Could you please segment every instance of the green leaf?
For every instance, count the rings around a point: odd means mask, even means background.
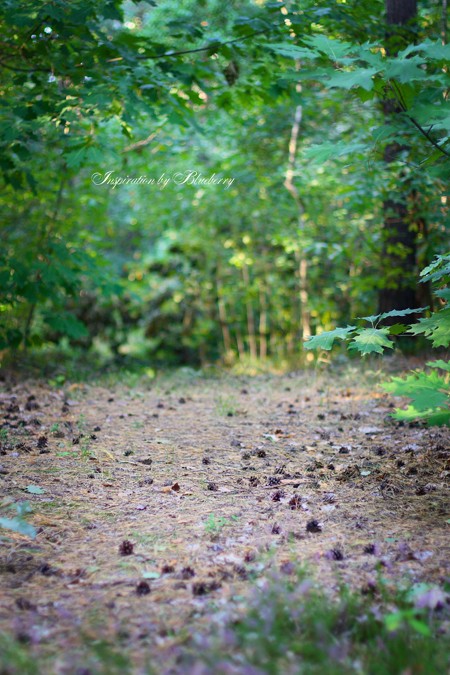
[[[32,508],[29,502],[27,501],[22,501],[16,504],[16,510],[19,517],[22,517],[32,512]]]
[[[86,158],[87,151],[85,147],[78,149],[71,152],[67,153],[66,158],[66,163],[69,168],[79,168],[84,162]]]
[[[450,60],[450,45],[448,44],[443,45],[441,41],[436,41],[426,40],[423,42],[418,44],[410,45],[399,53],[399,57],[406,57],[413,53],[422,52],[432,59],[441,60]]]
[[[275,43],[267,45],[268,48],[276,53],[288,58],[298,59],[313,59],[318,57],[317,53],[310,49],[305,47],[299,47],[295,45],[288,43]]]
[[[430,281],[434,283],[441,280],[444,276],[450,275],[450,254],[447,255],[437,256],[436,255],[436,259],[429,265],[422,270],[420,274],[422,284]]]
[[[339,61],[340,58],[347,56],[353,51],[355,51],[355,45],[348,42],[341,41],[337,39],[332,39],[322,34],[317,34],[313,36],[305,38],[304,41],[318,51],[326,55],[334,61]]]
[[[389,334],[394,336],[403,334],[407,330],[407,326],[403,324],[398,323],[393,325],[389,326]]]
[[[365,329],[360,329],[354,337],[349,345],[349,349],[353,349],[359,351],[363,355],[374,353],[382,354],[385,348],[394,348],[392,341],[388,339],[389,328],[383,328],[379,329],[373,328],[369,328]]]
[[[437,290],[434,294],[438,297],[442,299],[448,304],[450,304],[450,288],[444,288],[446,289],[441,289]]]
[[[450,361],[437,360],[435,361],[431,361],[426,363],[426,365],[433,368],[437,368],[450,372]]]
[[[398,396],[404,396],[411,399],[413,407],[418,411],[425,411],[448,405],[450,391],[446,380],[435,371],[427,372],[421,371],[417,371],[412,373],[405,378],[397,377],[392,378],[390,382],[383,384],[383,388],[388,392]]]
[[[376,315],[372,315],[364,317],[356,317],[359,319],[368,321],[374,323],[382,320],[388,318],[395,317],[399,317],[411,314],[419,314],[429,308],[427,307],[421,307],[423,308],[396,310],[392,310],[388,312]]]
[[[431,635],[431,631],[427,624],[426,624],[422,621],[419,620],[412,617],[408,619],[408,621],[409,625],[420,634],[424,636],[429,636]]]
[[[306,149],[303,154],[306,158],[311,159],[316,163],[322,163],[332,158],[335,159],[339,157],[361,153],[367,150],[367,146],[362,143],[354,143],[336,142],[334,143],[324,143],[312,146]]]
[[[2,517],[0,517],[0,527],[5,528],[34,539],[36,536],[36,529],[30,524],[20,518],[15,518],[11,519]]]
[[[448,347],[450,344],[450,307],[449,307],[434,313],[429,318],[421,318],[418,323],[411,326],[408,332],[415,335],[423,334],[426,337],[432,341],[433,347]]]
[[[41,494],[45,493],[45,490],[42,488],[38,486],[33,485],[30,485],[26,487],[27,492],[28,492],[32,494]]]
[[[394,632],[400,627],[403,622],[403,614],[399,611],[389,614],[384,617],[384,621],[386,628],[389,632]]]
[[[394,413],[392,413],[392,418],[401,421],[410,422],[419,420],[424,422],[429,426],[450,426],[450,410],[446,411],[441,409],[435,410],[431,409],[427,410],[419,410],[413,406],[409,405],[404,409],[396,409]]]
[[[354,326],[348,326],[345,328],[337,328],[331,331],[327,331],[315,336],[311,336],[303,345],[305,349],[318,349],[331,350],[336,339],[344,340],[348,337],[350,333],[357,328]]]
[[[365,69],[360,67],[359,69],[351,71],[337,71],[332,77],[327,79],[326,83],[331,88],[339,88],[350,89],[353,87],[360,87],[368,91],[372,90],[373,86],[373,77],[377,72],[376,68]]]
[[[420,68],[424,63],[424,59],[419,56],[416,56],[405,59],[401,58],[392,58],[385,71],[385,77],[388,79],[395,79],[401,82],[409,82],[429,78],[429,74],[427,71]]]
[[[71,313],[69,312],[60,312],[56,314],[47,314],[46,319],[47,324],[56,331],[75,339],[86,337],[89,333],[84,324]]]

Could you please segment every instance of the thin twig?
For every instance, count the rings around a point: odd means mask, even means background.
[[[5,68],[15,72],[23,72],[27,73],[36,72],[43,72],[48,73],[52,72],[50,67],[48,68],[38,68],[40,67],[32,68],[23,68],[12,66],[0,60],[0,66],[2,66]]]
[[[223,46],[241,41],[247,40],[258,35],[267,33],[276,29],[273,27],[258,31],[248,35],[221,42],[219,41],[213,42],[208,46],[187,50],[182,50],[174,52],[168,52],[158,55],[147,55],[137,56],[138,59],[143,60],[150,59],[154,60],[163,58],[207,51],[216,51]]]

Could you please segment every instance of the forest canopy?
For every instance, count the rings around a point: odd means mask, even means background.
[[[56,347],[63,350],[90,349],[106,358],[138,357],[150,363],[193,364],[299,358],[303,340],[369,313],[434,306],[429,284],[418,284],[419,271],[448,246],[449,86],[446,8],[438,2],[402,3],[364,2],[221,2],[217,0],[146,2],[40,0],[18,5],[10,0],[1,2],[1,154],[0,349],[7,353]]]

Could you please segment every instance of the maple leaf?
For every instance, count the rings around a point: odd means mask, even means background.
[[[360,329],[353,339],[349,346],[349,349],[355,349],[363,355],[374,353],[382,354],[385,348],[393,348],[394,346],[391,340],[388,340],[389,328],[369,328],[367,329]]]

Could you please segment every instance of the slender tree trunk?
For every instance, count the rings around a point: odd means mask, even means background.
[[[251,300],[247,298],[246,305],[247,323],[248,337],[248,341],[251,359],[257,360],[258,355],[257,350],[256,332],[254,315]],[[244,264],[242,268],[242,272],[244,283],[247,289],[249,288],[250,284],[250,280],[249,273],[247,265]]]
[[[308,307],[308,263],[305,256],[300,256],[299,265],[299,294],[301,310],[301,322],[302,338],[305,340],[311,336],[310,314]]]
[[[264,361],[267,357],[267,303],[265,289],[261,287],[260,290],[260,309],[259,326],[260,348],[260,359]]]
[[[223,295],[223,290],[219,274],[219,271],[216,278],[217,296],[218,309],[223,341],[225,356],[232,351],[231,344],[231,339],[229,326],[228,322],[227,311],[225,301]]]
[[[240,360],[242,361],[245,357],[245,347],[243,339],[241,333],[239,329],[237,329],[236,332],[236,342],[238,351],[239,359]]]
[[[417,302],[416,295],[417,291],[416,272],[417,242],[416,225],[413,221],[411,211],[411,199],[400,172],[398,182],[402,187],[393,192],[384,200],[383,207],[384,214],[383,243],[381,266],[383,285],[379,292],[378,305],[379,312],[386,312],[396,309],[403,309],[415,307]],[[416,0],[386,0],[387,31],[386,36],[386,51],[393,56],[410,41],[417,12]],[[387,165],[393,164],[402,152],[409,149],[397,143],[389,143],[385,149],[384,160]],[[400,113],[400,108],[394,100],[388,100],[382,105],[387,124],[390,118]]]
[[[298,208],[298,221],[300,233],[304,230],[305,225],[303,216],[304,210],[298,191],[294,183],[295,164],[300,126],[302,119],[302,106],[297,106],[295,111],[288,149],[288,165],[286,171],[284,185],[293,198]],[[306,257],[301,249],[298,254],[298,294],[300,314],[300,322],[301,338],[306,339],[311,335],[310,316],[308,307],[309,303],[308,288],[308,266]],[[301,91],[301,86],[297,84],[297,91]]]

